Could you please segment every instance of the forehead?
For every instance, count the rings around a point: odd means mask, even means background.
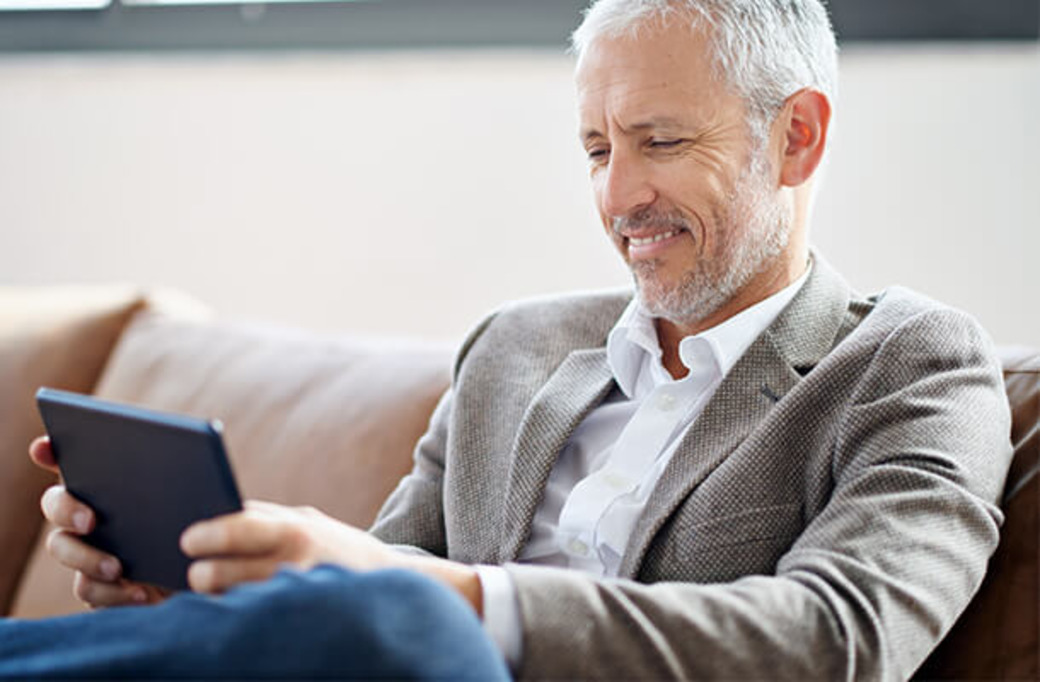
[[[588,46],[578,65],[576,78],[579,112],[583,126],[592,125],[604,116],[625,119],[630,117],[691,116],[705,114],[721,105],[730,105],[735,97],[714,77],[708,36],[703,30],[693,28],[688,21],[673,19],[666,24],[654,22],[642,26],[637,34],[617,37],[599,37]]]

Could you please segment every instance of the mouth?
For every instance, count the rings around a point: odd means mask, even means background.
[[[673,230],[662,233],[643,238],[631,237],[626,237],[630,246],[640,247],[645,246],[666,240],[676,236],[682,231],[680,230]]]
[[[643,233],[643,236],[628,235],[624,237],[624,247],[629,261],[641,261],[663,257],[689,233],[685,229],[677,228],[654,234]]]

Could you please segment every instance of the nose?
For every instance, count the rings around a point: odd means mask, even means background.
[[[641,159],[636,156],[628,155],[623,151],[617,150],[611,155],[599,188],[601,210],[607,215],[613,218],[629,215],[652,204],[656,198],[656,192],[651,183],[648,171]]]

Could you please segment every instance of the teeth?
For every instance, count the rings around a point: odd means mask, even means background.
[[[629,239],[631,245],[636,246],[642,246],[661,241],[672,237],[678,234],[678,231],[674,230],[668,232],[659,234],[651,237],[641,239],[633,237]]]

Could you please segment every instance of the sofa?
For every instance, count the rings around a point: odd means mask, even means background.
[[[31,465],[26,454],[28,442],[43,431],[32,398],[38,386],[45,385],[222,421],[231,462],[244,497],[317,507],[349,523],[366,527],[400,477],[411,467],[411,452],[448,380],[453,350],[449,345],[417,340],[325,335],[221,319],[201,304],[171,291],[141,291],[128,286],[0,287],[0,533],[0,614],[28,618],[71,613],[85,609],[71,594],[71,574],[48,558],[43,546],[48,531],[39,512],[39,495],[54,480]],[[1040,676],[1038,523],[1040,488],[1040,352],[1026,348],[1001,348],[1007,390],[1013,409],[1012,439],[1017,450],[1003,501],[1006,518],[1003,535],[981,591],[917,676],[922,679],[1036,679]]]

